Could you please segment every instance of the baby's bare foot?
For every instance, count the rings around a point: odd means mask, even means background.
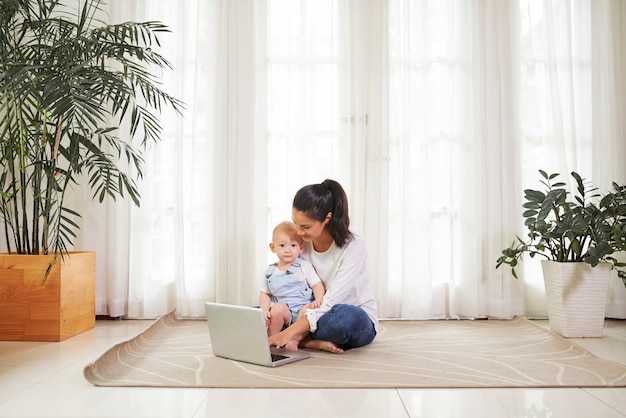
[[[298,349],[298,345],[299,345],[298,341],[294,340],[291,340],[284,346],[286,350],[293,351],[297,351]]]
[[[327,351],[336,354],[341,354],[345,351],[333,343],[329,341],[315,340],[309,340],[303,343],[303,347],[323,351]]]

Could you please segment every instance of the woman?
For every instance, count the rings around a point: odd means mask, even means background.
[[[293,220],[306,244],[301,256],[312,263],[327,289],[322,304],[318,309],[307,309],[304,316],[283,331],[270,337],[269,342],[271,346],[282,347],[291,342],[290,346],[295,346],[294,341],[303,347],[341,353],[347,349],[360,347],[371,343],[376,335],[378,326],[377,307],[370,284],[367,266],[367,254],[364,239],[349,229],[349,220],[347,196],[341,185],[333,180],[326,180],[320,184],[309,185],[302,188],[296,193],[293,202],[292,214]]]

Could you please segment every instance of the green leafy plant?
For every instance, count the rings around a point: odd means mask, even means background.
[[[541,182],[545,187],[544,191],[529,189],[524,191],[524,223],[528,231],[527,239],[517,238],[510,246],[502,251],[502,255],[497,260],[496,268],[507,263],[512,269],[513,276],[517,278],[515,269],[525,253],[532,257],[538,255],[557,262],[585,262],[595,267],[600,262],[611,262],[626,286],[626,263],[620,261],[615,257],[615,253],[626,250],[626,187],[613,182],[612,190],[602,196],[576,172],[570,173],[576,184],[576,193],[573,200],[569,199],[570,195],[564,182],[553,182],[560,174],[548,174],[540,169]]]
[[[70,189],[84,178],[96,198],[101,202],[107,197],[128,197],[139,206],[140,197],[135,181],[143,175],[143,152],[146,146],[159,140],[162,130],[157,114],[167,107],[180,114],[184,104],[162,90],[156,70],[171,69],[169,62],[157,52],[160,35],[170,31],[163,23],[157,22],[106,24],[98,20],[102,0],[79,0],[70,2],[55,0],[0,0],[0,215],[4,224],[4,237],[8,251],[23,254],[67,254],[77,231],[79,213],[66,205],[66,198]]]

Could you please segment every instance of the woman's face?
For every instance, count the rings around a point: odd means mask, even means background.
[[[324,232],[325,226],[330,219],[331,214],[329,213],[324,223],[309,217],[303,212],[292,208],[292,218],[297,228],[297,232],[303,239],[305,241],[309,242],[318,239]]]

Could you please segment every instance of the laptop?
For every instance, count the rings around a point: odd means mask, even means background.
[[[263,311],[258,308],[225,304],[205,302],[206,312],[213,353],[219,357],[270,367],[279,366],[309,357],[310,353],[302,351],[290,351],[283,348],[269,347],[268,338]]]

